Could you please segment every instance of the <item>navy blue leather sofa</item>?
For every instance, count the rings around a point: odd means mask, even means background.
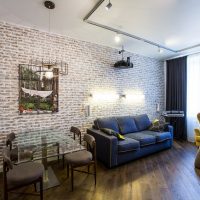
[[[151,122],[146,114],[142,114],[144,115],[129,116],[115,117],[99,118],[95,120],[92,128],[87,129],[87,133],[95,137],[96,141],[97,149],[97,158],[102,162],[108,167],[110,168],[129,161],[166,149],[171,148],[173,141],[173,127],[169,125],[165,128],[167,129],[162,132],[157,132],[148,130],[151,125]],[[116,136],[106,134],[99,129],[108,128],[120,133],[125,136],[125,140],[118,140]]]

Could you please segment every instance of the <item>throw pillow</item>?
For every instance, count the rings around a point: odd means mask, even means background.
[[[106,128],[102,128],[99,130],[107,134],[108,135],[113,135],[113,132],[116,132],[114,130]]]
[[[118,139],[119,140],[125,140],[125,137],[122,135],[118,133],[117,132],[116,136]]]
[[[150,131],[162,132],[167,128],[168,124],[169,123],[162,123],[164,122],[157,120],[159,119],[155,119],[152,123],[152,124],[149,128]]]
[[[125,137],[117,132],[111,129],[105,128],[104,128],[100,129],[100,130],[108,135],[112,135],[118,138],[118,140],[125,140]]]

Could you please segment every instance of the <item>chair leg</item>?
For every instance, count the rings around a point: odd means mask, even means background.
[[[58,165],[60,160],[59,161],[59,156],[58,154],[57,159]]]
[[[41,176],[40,181],[40,200],[43,200],[43,178]]]
[[[63,170],[65,166],[65,156],[63,154],[62,158],[63,166]]]
[[[95,185],[96,187],[96,163],[94,163],[94,173]]]
[[[8,192],[6,191],[4,191],[3,199],[6,200],[8,200]]]
[[[4,185],[3,192],[3,200],[8,200],[8,196],[7,183],[5,180],[5,176],[4,179],[3,187]]]
[[[34,187],[35,193],[37,189],[36,186],[37,183],[34,183]]]
[[[73,192],[73,186],[74,188],[73,181],[73,176],[74,170],[73,172],[73,167],[71,165],[71,189]]]
[[[67,178],[69,178],[69,164],[67,164]]]
[[[59,165],[59,145],[58,143],[57,150],[57,156],[58,154],[57,159]]]

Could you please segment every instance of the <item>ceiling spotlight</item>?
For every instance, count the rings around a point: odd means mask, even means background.
[[[163,53],[163,49],[158,46],[158,51],[159,53]]]
[[[119,34],[116,34],[114,40],[115,38],[115,42],[118,43],[121,41],[121,38]]]
[[[106,5],[105,9],[108,10],[112,7],[112,3],[111,5],[110,0],[108,1],[110,2]]]

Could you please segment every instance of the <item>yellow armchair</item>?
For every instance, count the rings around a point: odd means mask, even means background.
[[[200,129],[194,129],[195,137],[195,142],[196,146],[200,147]],[[199,123],[200,125],[200,112],[199,114],[198,112],[197,117]]]
[[[200,144],[200,129],[194,129],[195,135],[195,142],[196,146],[198,146],[199,148]]]
[[[200,113],[198,113],[197,116],[197,118],[200,124]]]

